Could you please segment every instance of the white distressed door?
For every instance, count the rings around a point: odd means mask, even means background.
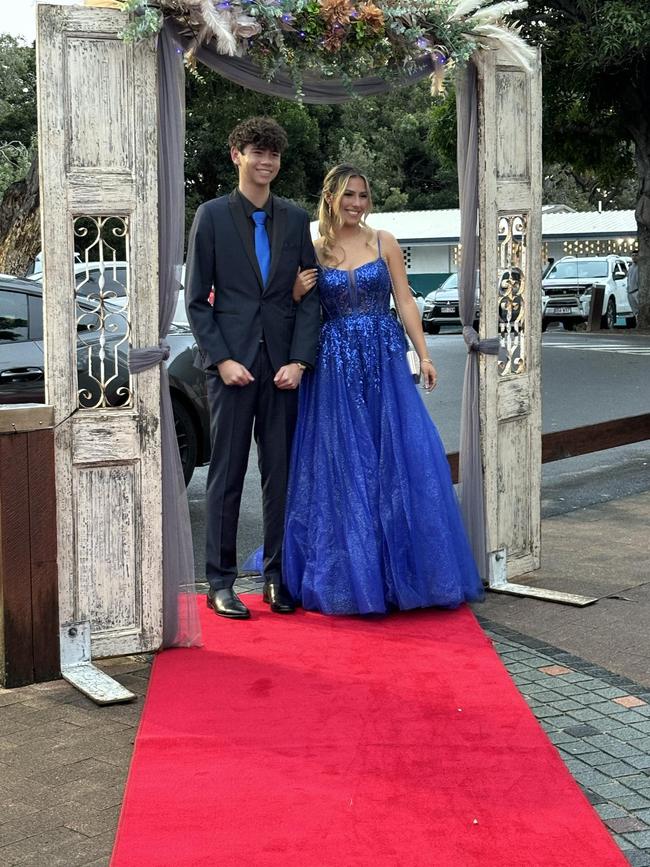
[[[126,369],[127,344],[142,347],[158,344],[157,153],[157,106],[155,50],[152,44],[132,47],[117,36],[127,18],[118,10],[42,5],[38,7],[38,94],[47,400],[55,410],[59,588],[61,624],[90,624],[93,656],[102,657],[158,648],[162,632],[159,376],[157,368],[130,378]]]
[[[539,57],[533,75],[528,73],[497,51],[478,52],[479,94],[479,194],[481,250],[481,337],[501,336],[498,361],[488,355],[481,358],[481,433],[486,495],[487,547],[490,557],[492,585],[540,567],[541,427],[541,274],[542,270],[541,193],[542,169],[541,128],[541,75]]]

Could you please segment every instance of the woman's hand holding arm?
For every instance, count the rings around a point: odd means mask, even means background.
[[[300,270],[297,275],[292,292],[293,299],[295,303],[299,303],[302,299],[313,287],[317,280],[318,271],[315,267],[310,269]]]

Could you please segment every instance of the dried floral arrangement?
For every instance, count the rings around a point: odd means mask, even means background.
[[[489,0],[381,0],[381,6],[371,0],[111,0],[113,4],[131,14],[122,38],[136,43],[158,33],[166,16],[174,17],[194,38],[187,55],[189,64],[201,44],[213,43],[218,53],[231,56],[245,56],[256,63],[270,80],[279,68],[289,69],[298,84],[306,71],[322,76],[353,80],[364,75],[393,76],[411,72],[427,54],[433,62],[432,91],[442,90],[446,71],[455,64],[465,62],[477,48],[501,48],[518,64],[528,68],[535,54],[521,37],[517,25],[506,21],[506,17],[527,6],[527,2],[493,2]]]

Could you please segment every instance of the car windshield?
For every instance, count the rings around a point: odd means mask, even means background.
[[[607,277],[608,271],[608,261],[584,260],[574,260],[572,261],[563,261],[556,264],[547,275],[546,279],[581,279],[588,278]]]
[[[454,272],[440,285],[439,289],[441,290],[456,289],[458,286],[458,281],[459,277],[458,272]]]

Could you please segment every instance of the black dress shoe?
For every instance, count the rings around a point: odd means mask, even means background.
[[[246,619],[250,618],[250,611],[231,588],[225,588],[217,590],[209,590],[206,598],[207,606],[213,610],[217,615],[233,619]]]
[[[281,584],[268,581],[264,584],[263,593],[263,601],[269,604],[272,611],[276,613],[286,614],[295,612],[295,606],[293,601],[284,587]]]

